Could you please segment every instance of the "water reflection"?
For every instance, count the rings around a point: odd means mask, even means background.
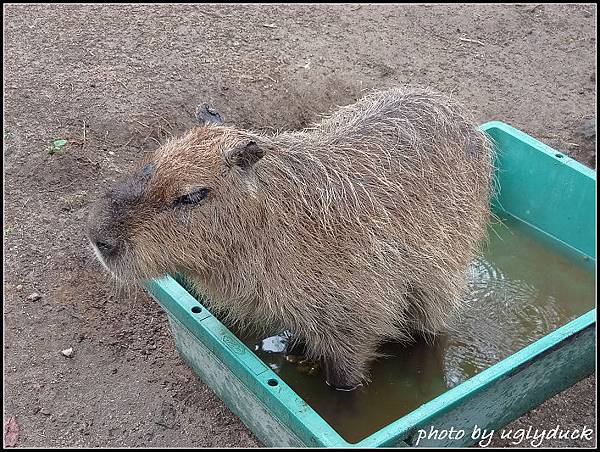
[[[388,344],[381,350],[389,356],[373,363],[371,384],[351,393],[334,391],[325,384],[321,369],[317,366],[310,371],[306,371],[306,363],[300,363],[295,349],[292,359],[286,359],[291,338],[288,332],[268,338],[244,338],[245,342],[309,404],[343,436],[352,443],[361,439],[527,345],[592,308],[595,302],[595,276],[589,265],[584,266],[581,257],[567,256],[541,243],[520,224],[507,220],[491,227],[485,254],[473,262],[469,274],[470,287],[466,302],[466,308],[456,320],[453,330],[437,337],[431,344],[419,339],[412,345]]]

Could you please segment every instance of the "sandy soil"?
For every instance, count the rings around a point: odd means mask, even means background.
[[[364,89],[414,81],[453,93],[471,107],[481,122],[498,118],[595,167],[595,138],[580,127],[596,116],[596,5],[479,5],[475,6],[361,5],[262,6],[252,5],[5,5],[4,40],[4,161],[5,167],[4,274],[4,418],[14,416],[20,428],[17,446],[196,446],[259,446],[257,440],[177,356],[163,312],[142,290],[118,291],[91,256],[82,229],[89,203],[110,183],[128,170],[140,155],[157,147],[161,141],[190,127],[195,106],[204,100],[214,103],[231,123],[257,129],[302,128],[320,114],[358,98]],[[595,382],[592,376],[515,422],[515,427],[595,426]],[[49,156],[47,148],[56,139],[70,140],[61,150]],[[74,348],[71,359],[60,354],[66,348]],[[571,446],[593,446],[588,442],[569,441]],[[42,296],[36,300],[27,299],[34,291]]]

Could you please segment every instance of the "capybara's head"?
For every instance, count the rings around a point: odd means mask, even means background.
[[[135,280],[160,276],[166,273],[188,270],[201,271],[216,260],[225,256],[235,237],[244,237],[248,232],[249,224],[256,215],[253,210],[257,201],[255,165],[265,154],[268,145],[253,135],[223,125],[220,115],[206,108],[197,115],[202,123],[180,138],[171,140],[139,164],[138,169],[104,194],[91,209],[87,230],[89,239],[98,258],[113,275],[120,279]]]

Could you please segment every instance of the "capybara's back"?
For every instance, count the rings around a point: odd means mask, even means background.
[[[172,258],[173,265],[163,264],[164,271],[186,271],[196,288],[206,296],[213,308],[239,324],[290,330],[305,345],[312,358],[323,358],[328,384],[339,389],[352,389],[367,378],[369,361],[377,355],[378,345],[387,340],[406,340],[415,332],[435,333],[446,328],[451,317],[460,308],[466,286],[468,267],[485,235],[492,178],[492,145],[459,105],[446,96],[427,89],[404,87],[371,93],[354,104],[342,108],[307,130],[266,136],[208,122],[158,151],[152,162],[157,179],[176,177],[168,165],[182,167],[175,159],[187,159],[184,147],[213,156],[205,161],[223,160],[209,171],[220,175],[220,188],[206,204],[201,224],[188,219],[200,233],[189,227],[184,251]]]
[[[342,108],[309,130],[299,133],[286,133],[273,138],[274,153],[256,172],[267,188],[264,192],[266,210],[263,236],[268,239],[263,252],[270,267],[264,269],[269,279],[263,299],[278,300],[279,309],[266,308],[258,317],[275,320],[282,314],[293,331],[300,333],[316,356],[330,350],[343,374],[352,374],[350,386],[356,384],[358,375],[364,376],[364,364],[374,353],[379,342],[391,339],[404,339],[414,331],[436,332],[444,328],[451,315],[460,307],[467,279],[467,269],[486,231],[492,170],[491,146],[486,137],[448,97],[425,89],[397,88],[371,94],[352,105]],[[343,386],[348,386],[348,378],[342,375]],[[252,306],[252,312],[263,311]]]

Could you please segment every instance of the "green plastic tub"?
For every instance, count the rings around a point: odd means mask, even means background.
[[[422,405],[355,444],[346,441],[275,373],[172,277],[146,281],[145,286],[166,312],[179,353],[201,378],[266,446],[348,447],[431,446],[466,446],[476,442],[470,434],[474,428],[498,429],[593,372],[595,368],[595,335],[596,309],[591,310]],[[541,234],[563,244],[595,265],[595,172],[507,124],[494,121],[480,126],[495,142],[498,154],[496,165],[500,191],[493,204],[494,210],[513,217],[531,226]],[[463,429],[467,433],[461,438],[426,439],[418,438],[418,431],[433,428],[442,429]]]

